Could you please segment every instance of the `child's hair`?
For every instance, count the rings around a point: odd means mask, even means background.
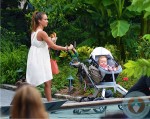
[[[106,58],[107,61],[107,57],[105,56],[100,56],[98,60],[98,63],[102,58]]]
[[[50,34],[51,39],[52,38],[56,37],[56,33],[54,32]]]
[[[54,38],[54,34],[50,34],[50,37],[53,38]]]
[[[51,33],[56,37],[56,33],[55,32]]]

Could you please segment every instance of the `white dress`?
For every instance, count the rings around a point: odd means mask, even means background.
[[[34,86],[37,86],[44,83],[45,82],[52,79],[53,78],[51,69],[50,58],[48,47],[47,43],[44,41],[38,41],[37,38],[37,33],[41,30],[37,30],[37,31],[32,33],[31,36],[31,45],[28,55],[27,66],[26,73],[26,77],[27,83],[28,83]]]

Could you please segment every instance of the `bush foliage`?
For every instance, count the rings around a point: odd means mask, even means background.
[[[15,84],[18,79],[25,75],[26,68],[27,52],[28,50],[26,46],[21,46],[17,48],[12,50],[11,52],[7,51],[3,52],[0,52],[1,58],[0,71],[1,73],[0,78],[0,80],[1,78],[0,83],[12,84]]]

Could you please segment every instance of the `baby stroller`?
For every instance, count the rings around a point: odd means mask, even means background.
[[[80,99],[81,102],[88,101],[98,100],[102,100],[108,97],[106,94],[107,94],[106,88],[113,88],[115,93],[116,93],[116,91],[120,92],[123,96],[124,95],[127,93],[127,90],[123,88],[123,87],[116,83],[116,79],[119,74],[120,73],[122,72],[122,68],[114,59],[111,53],[106,49],[102,47],[98,47],[94,49],[90,55],[89,59],[88,60],[88,65],[87,65],[84,63],[77,61],[79,62],[73,62],[69,63],[74,67],[79,69],[78,70],[77,76],[78,76],[81,83],[83,83],[84,81],[85,85],[84,88],[86,88],[86,86],[90,86],[90,87],[94,88],[94,94],[90,97],[84,97]],[[106,56],[107,58],[107,62],[109,66],[113,66],[117,67],[117,70],[113,71],[114,70],[110,71],[106,70],[99,66],[98,61],[98,60],[100,56]],[[102,106],[98,109],[93,109],[95,112],[100,113],[104,112],[106,110],[106,106]],[[88,111],[85,109],[75,109],[74,112],[79,114],[83,111]],[[101,91],[101,97],[98,97],[98,95]],[[122,107],[118,106],[120,110],[120,108]]]

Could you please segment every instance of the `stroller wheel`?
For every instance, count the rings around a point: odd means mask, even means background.
[[[78,109],[74,109],[73,112],[75,114],[77,110]]]
[[[107,108],[107,106],[99,106],[101,107],[93,108],[93,110],[97,113],[103,113]],[[101,100],[103,100],[103,98],[95,98],[94,101]]]
[[[91,110],[92,109],[82,109],[83,112],[87,112]]]
[[[81,102],[86,102],[91,101],[95,98],[91,97],[83,97],[78,101]],[[91,110],[92,109],[88,108],[84,108],[86,109],[82,109],[76,112],[78,113],[82,112],[80,111],[87,112]]]
[[[92,109],[97,113],[102,113],[106,110],[107,106],[101,106],[97,108]]]
[[[82,111],[81,110],[77,110],[77,114],[81,114]]]
[[[77,109],[74,109],[73,111],[74,115],[76,113],[77,114],[81,114],[81,110]]]
[[[121,110],[123,110],[123,107],[121,103],[119,106],[118,104],[118,108]]]

